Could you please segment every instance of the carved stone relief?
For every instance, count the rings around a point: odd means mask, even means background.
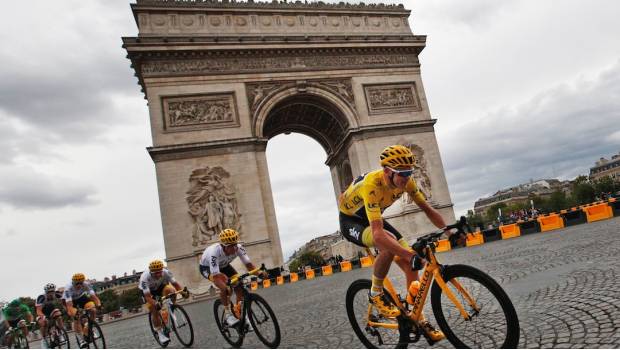
[[[246,83],[246,89],[251,112],[254,113],[262,102],[272,95],[280,91],[297,85],[305,87],[310,86],[316,86],[327,90],[337,95],[350,104],[354,109],[355,107],[352,85],[349,77],[344,79],[325,79],[301,81],[276,81],[249,83]]]
[[[380,85],[365,85],[364,88],[369,114],[375,114],[396,113],[404,111],[421,111],[421,106],[415,83],[411,83]]]
[[[419,146],[415,144],[403,144],[411,150],[414,155],[415,162],[414,167],[414,171],[413,176],[420,190],[425,196],[428,202],[433,201],[432,184],[428,172],[427,163],[424,154],[424,150]],[[412,199],[407,196],[406,200],[405,198],[406,203],[412,203]]]
[[[210,167],[206,167],[193,170],[189,178],[190,188],[186,193],[187,195],[186,199],[188,206],[188,212],[190,217],[193,222],[192,237],[192,246],[205,245],[211,241],[216,240],[220,231],[226,228],[232,228],[239,231],[241,227],[239,210],[236,197],[236,192],[232,184],[229,183],[230,178],[230,174],[220,166]]]
[[[235,100],[234,93],[227,93],[225,94],[215,94],[191,96],[173,97],[163,97],[162,100],[164,116],[164,127],[166,131],[178,131],[239,126],[238,118],[235,106]]]
[[[206,56],[202,59],[170,60],[156,60],[144,62],[141,66],[142,75],[146,77],[183,74],[188,75],[219,73],[233,73],[267,71],[282,71],[316,69],[326,70],[331,69],[343,69],[369,67],[407,66],[417,66],[419,62],[416,54],[412,52],[399,52],[378,54],[361,52],[357,54],[339,54],[327,55],[323,53],[309,51],[291,55],[284,53],[262,56],[252,55],[229,57]]]

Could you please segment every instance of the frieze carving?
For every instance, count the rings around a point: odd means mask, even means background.
[[[417,111],[421,110],[421,106],[419,100],[415,83],[406,83],[383,85],[365,85],[364,88],[369,113],[373,114],[396,113],[404,111]]]
[[[251,112],[254,113],[263,101],[279,91],[295,86],[300,86],[300,88],[305,88],[309,86],[316,86],[327,90],[337,95],[350,104],[354,109],[355,107],[352,85],[349,78],[343,79],[326,79],[299,81],[277,81],[246,83],[246,90]]]
[[[185,74],[192,75],[197,74],[250,72],[265,71],[282,71],[316,69],[324,70],[369,67],[406,66],[417,66],[419,62],[416,54],[412,53],[354,54],[330,55],[322,55],[312,52],[302,53],[298,56],[259,56],[219,57],[206,56],[200,59],[172,60],[158,60],[144,62],[141,66],[141,72],[144,77]]]
[[[404,4],[396,4],[372,3],[368,4],[362,3],[335,2],[333,3],[321,1],[316,2],[300,1],[276,1],[261,2],[255,1],[231,1],[209,0],[195,0],[191,1],[183,0],[137,0],[137,5],[159,6],[172,7],[176,6],[185,7],[231,8],[258,8],[281,9],[311,9],[315,10],[322,9],[326,10],[329,9],[365,10],[366,11],[371,10],[375,11],[386,10],[392,11],[397,10],[404,10]]]
[[[410,143],[405,145],[413,152],[415,161],[413,176],[415,180],[418,187],[426,197],[427,201],[433,201],[433,197],[432,186],[427,166],[427,162],[425,158],[424,151],[421,147],[415,144]],[[408,196],[407,195],[405,201],[410,204],[413,202],[413,199]]]
[[[233,92],[224,94],[214,94],[174,97],[162,97],[165,129],[168,131],[200,129],[205,128],[238,126],[238,120]]]
[[[236,192],[233,186],[230,182],[230,174],[220,166],[210,167],[206,167],[193,170],[189,178],[190,188],[186,193],[187,195],[186,199],[188,206],[188,212],[190,217],[193,222],[192,237],[192,246],[204,245],[216,239],[221,230],[227,228],[232,228],[239,231],[241,227],[239,210],[236,197]]]

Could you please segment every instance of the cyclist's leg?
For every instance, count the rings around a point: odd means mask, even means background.
[[[162,287],[162,294],[163,296],[167,296],[176,292],[176,290],[172,284],[169,283]],[[173,303],[176,302],[176,295],[172,295],[171,299]]]
[[[149,293],[142,295],[142,300],[150,314],[154,329],[157,331],[161,329],[162,326],[160,317],[157,316],[158,310],[154,305],[155,303],[154,299],[161,294],[157,293],[161,291],[159,290],[149,290]]]
[[[62,319],[62,314],[60,310],[58,309],[54,309],[50,314],[50,315],[49,319],[53,321],[59,329],[64,329],[64,327]]]
[[[43,337],[47,336],[47,326],[48,322],[47,321],[47,317],[44,315],[40,316],[37,316],[36,321],[41,331],[42,338]]]
[[[406,288],[414,281],[419,279],[418,271],[412,270],[410,261],[408,261],[399,256],[395,256],[394,261],[404,273],[406,277]],[[407,250],[412,251],[411,247],[409,246],[407,242],[403,237],[401,233],[388,222],[384,220],[383,223],[384,230],[390,232],[398,242],[402,246]]]

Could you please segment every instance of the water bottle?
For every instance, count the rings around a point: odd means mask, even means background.
[[[411,282],[410,286],[409,286],[407,295],[406,300],[409,305],[413,305],[415,299],[419,290],[420,286],[420,282],[416,280],[416,281]]]

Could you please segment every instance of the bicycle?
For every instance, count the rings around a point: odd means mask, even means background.
[[[70,348],[70,339],[67,332],[64,327],[58,327],[58,319],[62,319],[62,315],[58,314],[48,320],[47,330],[47,334],[45,338],[50,349],[57,348]]]
[[[88,330],[87,331],[83,338],[89,349],[91,344],[96,348],[106,348],[106,344],[104,336],[100,326],[96,320],[91,318],[90,313],[78,308],[75,316],[79,321],[82,326],[82,330],[84,334],[84,329]],[[78,340],[76,334],[76,344],[79,344]]]
[[[10,327],[5,333],[5,337],[12,340],[10,348],[17,349],[29,349],[29,342],[22,329],[21,325],[23,320],[18,323],[17,327]],[[34,326],[34,321],[25,326],[32,330]]]
[[[216,323],[220,332],[228,343],[234,347],[240,348],[247,332],[254,331],[261,342],[269,348],[275,348],[279,346],[281,338],[280,328],[276,317],[273,311],[264,298],[257,294],[251,293],[243,282],[250,274],[246,273],[239,276],[233,276],[228,282],[228,287],[241,288],[243,293],[242,307],[238,316],[239,321],[231,327],[224,317],[225,307],[219,298],[214,303],[214,312]],[[246,314],[251,325],[252,329],[246,324]]]
[[[511,300],[498,283],[485,273],[473,267],[465,265],[441,265],[435,255],[436,242],[443,233],[456,229],[458,234],[465,234],[463,228],[467,222],[463,220],[442,230],[420,237],[412,246],[416,253],[428,261],[422,272],[419,288],[410,305],[397,294],[390,280],[386,277],[384,281],[384,290],[388,298],[400,311],[400,316],[393,318],[383,317],[371,304],[368,297],[372,281],[365,279],[354,281],[348,288],[346,296],[346,308],[348,317],[354,331],[362,343],[368,348],[386,347],[405,348],[424,336],[431,346],[434,342],[426,334],[419,323],[423,318],[422,312],[430,289],[432,310],[439,327],[452,345],[458,348],[517,348],[520,332],[518,317]],[[369,255],[374,261],[374,254],[367,248]]]
[[[163,297],[157,297],[156,302],[158,320],[163,326],[163,331],[166,337],[170,338],[170,334],[174,332],[178,340],[184,347],[188,347],[192,346],[194,339],[194,335],[193,326],[187,313],[183,307],[173,302],[172,297],[179,294],[188,292],[186,287],[183,290],[175,292]],[[150,311],[148,315],[149,324],[152,334],[159,345],[164,348],[168,346],[169,342],[162,343],[159,338],[157,332],[154,327],[154,323]],[[183,331],[187,329],[187,333]]]

